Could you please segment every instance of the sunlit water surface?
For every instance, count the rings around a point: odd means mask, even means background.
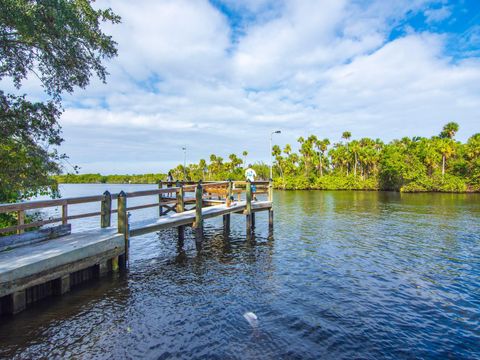
[[[0,319],[0,357],[5,358],[186,358],[224,359],[411,358],[480,358],[480,196],[476,194],[407,194],[372,192],[275,192],[275,231],[273,239],[268,239],[267,213],[257,214],[256,243],[245,242],[245,218],[239,215],[232,216],[232,232],[228,242],[223,238],[221,219],[207,220],[203,249],[197,253],[191,232],[187,231],[184,250],[177,249],[177,234],[172,229],[131,239],[131,260],[129,272],[91,282],[61,297],[45,300],[15,317]],[[148,189],[150,185],[63,185],[62,196],[90,195],[110,191]],[[74,231],[98,226],[99,218],[74,221]],[[157,216],[156,208],[133,212],[132,221]],[[258,315],[258,327],[254,329],[242,316],[248,310]],[[71,214],[97,210],[98,205],[79,205],[69,210]]]

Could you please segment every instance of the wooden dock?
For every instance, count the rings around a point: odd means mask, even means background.
[[[176,228],[178,232],[178,243],[183,246],[185,226],[194,227],[197,247],[201,247],[203,239],[203,224],[206,219],[223,216],[224,234],[228,236],[230,229],[230,214],[240,214],[246,217],[246,239],[250,241],[254,237],[255,213],[261,211],[269,211],[269,232],[273,233],[272,182],[254,182],[258,190],[254,195],[252,191],[252,183],[225,181],[205,183],[160,183],[158,189],[116,194],[105,193],[97,196],[58,199],[10,204],[0,204],[0,213],[17,213],[17,225],[6,228],[0,228],[0,234],[7,234],[0,237],[0,314],[15,314],[23,310],[31,304],[45,297],[62,295],[81,282],[113,272],[128,268],[129,245],[133,237],[168,228]],[[61,217],[26,223],[25,219],[28,211],[60,206],[63,212]],[[75,232],[69,221],[94,216],[100,217],[99,228],[89,231]],[[156,218],[130,223],[129,216],[131,212],[152,207],[158,208],[160,214]],[[68,210],[69,205],[82,204],[87,203],[99,203],[99,212],[69,215]],[[129,207],[128,199],[133,198],[150,197],[154,195],[158,201]],[[267,194],[267,200],[257,202],[253,197],[262,193]],[[116,227],[112,223],[112,216],[117,213]],[[45,225],[56,223],[60,225],[41,228]],[[117,201],[117,208],[112,208],[113,201]],[[25,232],[30,227],[35,230]]]

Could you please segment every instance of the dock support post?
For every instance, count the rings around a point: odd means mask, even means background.
[[[184,212],[185,207],[184,202],[184,189],[183,184],[181,184],[177,192],[177,203],[176,212],[179,213]],[[182,225],[177,228],[178,230],[178,246],[183,249],[184,241],[185,226]]]
[[[26,309],[26,292],[27,291],[23,290],[14,293],[10,295],[11,299],[10,304],[10,308],[8,312],[12,314],[16,314]]]
[[[54,281],[54,294],[58,296],[65,294],[65,293],[70,291],[70,275],[68,274],[59,278]]]
[[[228,238],[230,231],[230,225],[231,215],[229,214],[225,214],[227,215],[223,215],[223,220],[224,234],[224,238]]]
[[[195,221],[194,225],[195,231],[195,235],[197,248],[199,244],[200,246],[203,239],[203,219],[202,215],[203,199],[203,188],[201,184],[201,180],[200,180],[196,188],[196,204],[195,211],[196,209],[195,217]]]
[[[251,183],[248,179],[246,185],[246,211],[245,209],[246,217],[246,235],[248,241],[252,238],[252,206],[251,208],[252,194]]]
[[[103,195],[103,198],[101,204],[101,228],[111,227],[111,218],[112,202],[111,195],[109,191],[105,191]]]
[[[110,265],[108,260],[105,260],[97,264],[97,277],[102,277],[106,275],[110,270]]]
[[[223,217],[224,237],[226,240],[229,236],[230,230],[230,221],[231,217],[230,214],[226,214]],[[233,191],[233,185],[231,180],[228,181],[226,200],[225,198],[225,203],[227,208],[231,206],[232,195]]]
[[[112,272],[117,272],[119,269],[119,256],[115,256],[117,257],[112,258]]]
[[[161,192],[158,196],[159,208],[159,216],[162,216],[163,214],[163,208],[161,204],[162,202],[162,196]],[[163,182],[160,180],[158,183],[158,188],[161,189],[163,188]]]
[[[128,266],[129,254],[129,236],[128,225],[127,202],[127,196],[125,192],[121,191],[118,196],[118,201],[117,205],[118,213],[118,232],[124,234],[125,244],[125,254],[123,255],[122,262],[126,269]]]
[[[269,181],[268,190],[268,201],[272,203],[272,207],[270,208],[268,212],[269,224],[269,235],[272,236],[273,234],[273,189],[273,181],[270,177]]]

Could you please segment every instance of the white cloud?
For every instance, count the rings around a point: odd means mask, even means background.
[[[436,134],[444,123],[455,120],[461,124],[460,137],[478,132],[480,93],[480,63],[476,57],[454,63],[445,53],[445,38],[431,33],[414,33],[389,41],[388,32],[410,11],[425,11],[426,1],[372,2],[368,4],[348,1],[284,1],[272,11],[275,2],[251,0],[236,6],[257,14],[263,21],[246,22],[243,35],[234,38],[226,16],[206,1],[140,1],[136,3],[125,1],[98,2],[101,7],[107,4],[123,17],[122,24],[108,28],[119,43],[119,57],[108,66],[111,72],[107,86],[95,81],[88,89],[66,99],[66,111],[62,119],[66,138],[65,151],[72,156],[71,162],[81,164],[85,172],[98,169],[99,164],[108,172],[121,172],[115,159],[124,158],[129,172],[146,172],[164,170],[182,158],[181,146],[186,143],[190,150],[189,159],[195,161],[215,152],[225,157],[234,152],[249,151],[252,160],[268,159],[268,134],[271,129],[279,127],[284,131],[277,139],[280,143],[294,143],[298,136],[313,133],[336,141],[343,130],[350,130],[355,137],[368,136],[389,139],[394,137]]]
[[[451,7],[447,6],[443,6],[439,8],[432,8],[425,10],[424,14],[426,18],[426,22],[429,24],[437,23],[442,21],[445,20],[451,16],[452,12]]]

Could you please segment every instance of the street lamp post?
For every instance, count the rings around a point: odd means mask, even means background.
[[[273,179],[273,156],[272,151],[273,153],[272,144],[272,140],[273,134],[279,134],[282,132],[279,130],[275,130],[277,131],[272,131],[270,135],[270,179]]]
[[[184,166],[183,170],[184,174],[184,181],[186,181],[187,180],[186,175],[186,157],[187,147],[186,145],[182,147],[182,149],[184,152]]]

